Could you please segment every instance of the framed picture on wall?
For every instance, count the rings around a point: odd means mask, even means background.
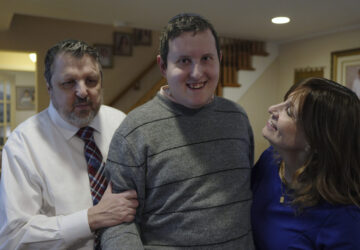
[[[116,32],[114,32],[114,53],[115,55],[126,56],[131,56],[132,54],[132,49],[133,43],[132,34],[128,33]]]
[[[145,45],[150,46],[152,41],[152,31],[150,30],[138,29],[134,29],[134,45]]]
[[[331,76],[332,80],[338,82],[351,89],[360,97],[360,48],[355,48],[357,49],[353,49],[333,52],[331,54]]]
[[[312,77],[324,77],[324,67],[308,67],[304,68],[299,68],[295,69],[294,78],[294,83],[296,83],[307,78]]]
[[[34,110],[35,108],[35,89],[34,87],[26,86],[17,86],[16,89],[16,110]]]
[[[98,50],[100,58],[100,62],[103,68],[112,68],[113,66],[113,47],[112,45],[102,44],[94,44],[94,47]]]

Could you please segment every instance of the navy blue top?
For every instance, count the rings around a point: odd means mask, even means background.
[[[252,211],[252,223],[254,239],[257,249],[275,250],[292,249],[323,249],[360,250],[360,209],[352,205],[332,205],[325,202],[314,207],[305,209],[303,213],[295,215],[294,210],[289,204],[289,197],[285,197],[285,203],[280,203],[280,197],[284,189],[278,173],[279,169],[279,160],[275,160],[272,147],[263,152],[263,153],[253,169],[252,176],[252,188],[254,197]]]

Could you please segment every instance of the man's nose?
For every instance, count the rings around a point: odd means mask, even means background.
[[[79,98],[83,98],[87,97],[88,93],[87,90],[88,90],[86,85],[84,81],[78,81],[76,85],[76,96],[81,97]]]
[[[192,69],[191,76],[191,77],[195,79],[199,79],[201,78],[203,73],[203,69],[202,65],[198,64],[200,63],[195,63]]]

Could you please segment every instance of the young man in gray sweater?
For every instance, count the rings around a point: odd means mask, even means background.
[[[167,79],[168,85],[163,86],[155,98],[130,113],[116,132],[112,140],[106,166],[107,175],[112,184],[114,193],[136,188],[139,204],[135,222],[116,226],[106,229],[101,237],[103,249],[241,249],[252,250],[253,246],[250,221],[250,209],[252,198],[250,190],[250,172],[253,162],[253,133],[246,114],[239,105],[228,100],[213,95],[218,83],[221,55],[218,38],[213,26],[202,17],[192,14],[180,14],[170,20],[161,37],[160,54],[157,59],[162,75]]]

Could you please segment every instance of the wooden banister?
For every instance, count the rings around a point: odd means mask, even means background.
[[[155,85],[136,102],[127,112],[127,113],[131,111],[133,109],[145,103],[153,98],[159,90],[160,90],[161,86],[166,85],[167,81],[166,79],[162,77]]]
[[[123,97],[126,93],[127,92],[137,84],[157,63],[157,61],[156,59],[150,63],[147,68],[144,69],[132,82],[110,102],[109,101],[109,106],[111,106],[115,105],[116,102]]]
[[[242,85],[238,83],[237,76],[237,72],[240,70],[255,70],[252,66],[252,56],[255,55],[267,56],[268,54],[265,50],[265,42],[259,41],[255,41],[243,40],[231,38],[224,38],[224,37],[220,39],[221,47],[223,55],[220,68],[221,72],[220,81],[220,86],[227,87],[239,87]],[[217,93],[222,93],[219,87]]]

